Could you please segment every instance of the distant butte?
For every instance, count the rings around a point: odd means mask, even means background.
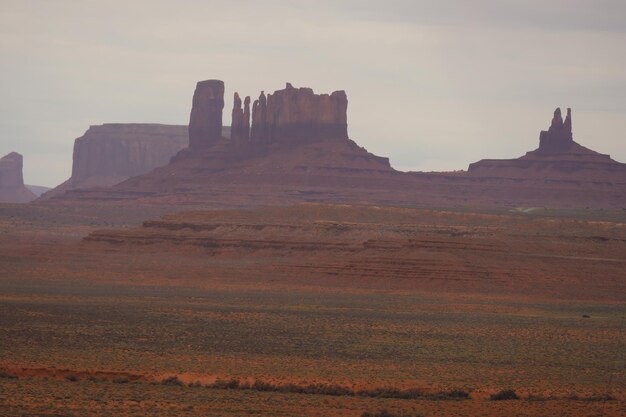
[[[348,99],[344,91],[316,95],[311,88],[297,88],[288,83],[284,89],[268,94],[262,91],[256,100],[234,93],[231,134],[223,134],[222,123],[224,83],[216,79],[198,82],[193,96],[189,127],[189,146],[176,154],[168,164],[105,189],[72,190],[51,199],[59,203],[140,201],[149,204],[195,204],[224,207],[241,207],[309,202],[396,205],[479,206],[626,207],[626,166],[580,145],[573,140],[571,109],[563,120],[560,109],[555,110],[549,130],[541,132],[538,148],[517,159],[483,160],[470,165],[468,171],[441,173],[403,172],[392,169],[387,158],[372,155],[349,138],[347,116]]]
[[[0,203],[24,203],[29,202],[35,199],[36,195],[25,187],[23,179],[23,158],[21,154],[15,152],[11,152],[0,159]]]
[[[469,165],[468,174],[473,177],[489,177],[531,179],[560,180],[574,179],[583,180],[618,181],[623,183],[626,179],[626,165],[613,160],[609,155],[601,154],[582,146],[573,140],[572,125],[572,112],[568,107],[566,117],[564,122],[559,107],[554,112],[552,121],[548,130],[540,132],[538,148],[517,159],[508,159],[500,160],[486,159]]]

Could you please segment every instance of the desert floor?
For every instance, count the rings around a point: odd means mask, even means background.
[[[393,416],[622,416],[626,411],[626,213],[617,211],[519,212],[389,209],[309,206],[289,209],[225,210],[171,215],[156,228],[139,225],[143,219],[156,219],[175,208],[26,206],[4,205],[0,207],[0,415],[31,416],[354,416],[386,410]],[[521,398],[494,402],[489,396],[509,388]]]

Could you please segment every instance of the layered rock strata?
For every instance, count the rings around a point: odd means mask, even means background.
[[[11,152],[0,159],[0,202],[7,203],[25,203],[35,199],[36,195],[25,187],[23,179],[23,158],[21,154],[15,152]]]

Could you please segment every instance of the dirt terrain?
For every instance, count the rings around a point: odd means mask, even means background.
[[[191,210],[180,213],[180,207],[98,206],[79,209],[66,206],[0,206],[0,414],[73,416],[94,415],[212,415],[359,416],[387,409],[392,415],[579,416],[623,415],[626,405],[624,345],[626,221],[623,211],[565,211],[525,210],[481,212],[352,206],[307,205],[251,209]],[[513,389],[520,400],[493,401],[490,397],[505,389]]]

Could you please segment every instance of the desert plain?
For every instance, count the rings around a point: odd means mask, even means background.
[[[625,312],[626,216],[622,210],[588,210],[417,208],[312,204],[272,207],[216,209],[108,203],[88,206],[34,204],[28,206],[4,204],[0,213],[0,416],[368,416],[622,416],[626,410]]]

